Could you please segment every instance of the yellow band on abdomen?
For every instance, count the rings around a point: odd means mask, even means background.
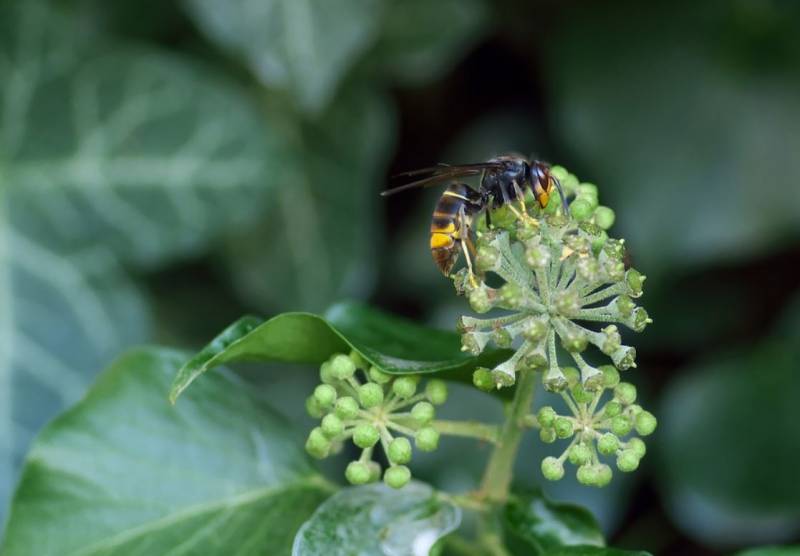
[[[430,248],[434,249],[453,247],[454,242],[453,238],[449,234],[443,233],[432,233],[430,239]]]

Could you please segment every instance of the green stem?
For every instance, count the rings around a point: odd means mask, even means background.
[[[483,477],[480,492],[481,497],[493,502],[503,503],[507,499],[512,478],[514,461],[525,429],[525,418],[531,406],[537,377],[536,373],[531,370],[521,370],[514,397],[509,407],[507,417],[501,429],[497,444],[491,455]]]
[[[434,420],[431,425],[440,433],[445,435],[469,437],[475,438],[493,443],[497,443],[499,431],[498,426],[475,421]]]

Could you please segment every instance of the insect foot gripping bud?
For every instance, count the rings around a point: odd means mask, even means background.
[[[538,371],[544,388],[561,396],[566,410],[560,413],[550,406],[527,418],[538,427],[540,440],[561,447],[561,455],[548,457],[542,463],[542,474],[551,481],[563,477],[565,464],[573,465],[578,479],[584,485],[603,486],[612,479],[612,465],[623,471],[632,470],[644,454],[643,443],[633,435],[651,435],[657,423],[655,416],[636,405],[637,389],[628,381],[620,382],[620,373],[636,367],[636,349],[624,343],[628,330],[641,333],[652,321],[646,310],[636,302],[642,295],[646,277],[635,269],[627,267],[625,241],[608,235],[616,218],[613,210],[600,204],[600,190],[595,184],[583,183],[562,167],[551,167],[550,172],[563,190],[565,205],[561,205],[561,191],[554,190],[537,202],[504,203],[504,222],[483,230],[476,236],[477,275],[465,269],[453,276],[457,292],[466,296],[473,311],[486,316],[461,316],[458,327],[464,350],[476,356],[488,347],[510,349],[512,355],[492,368],[477,368],[473,375],[474,386],[486,391],[515,385],[521,372]],[[490,310],[503,309],[503,315],[493,317]]]
[[[346,466],[345,477],[350,484],[359,485],[383,479],[386,484],[394,488],[401,488],[411,480],[411,472],[407,465],[412,461],[413,445],[420,451],[434,451],[438,445],[440,433],[436,428],[436,406],[446,403],[448,393],[447,386],[443,381],[435,379],[422,381],[420,376],[388,374],[369,363],[363,356],[354,351],[349,354],[335,354],[320,366],[320,382],[306,402],[308,414],[321,421],[319,425],[309,432],[305,450],[313,457],[321,459],[338,452],[345,441],[351,441],[361,452],[360,457]],[[375,460],[377,450],[382,450],[390,466],[384,471]]]

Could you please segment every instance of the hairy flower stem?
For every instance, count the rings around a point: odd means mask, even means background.
[[[514,464],[521,439],[526,428],[525,419],[532,404],[537,376],[534,371],[526,369],[520,372],[514,397],[508,409],[507,417],[501,428],[497,443],[491,455],[483,477],[481,487],[478,494],[480,498],[493,502],[502,503],[507,499],[512,478]]]

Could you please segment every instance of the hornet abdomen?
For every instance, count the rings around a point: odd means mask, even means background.
[[[463,183],[453,183],[443,192],[436,205],[433,215],[430,231],[430,247],[433,259],[437,266],[444,275],[448,275],[457,261],[462,247],[462,241],[469,241],[469,228],[473,214],[482,208],[480,194]]]

